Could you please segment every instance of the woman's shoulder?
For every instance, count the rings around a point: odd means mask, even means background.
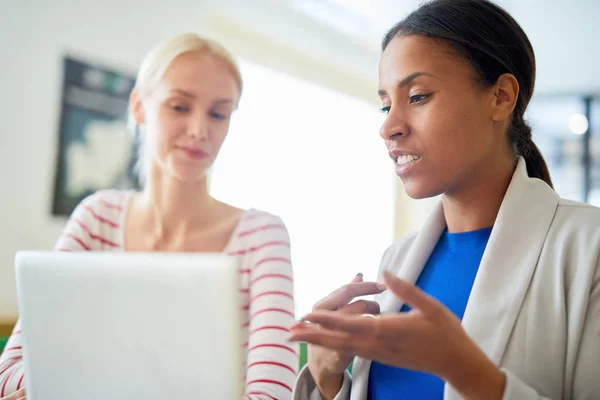
[[[556,259],[567,265],[569,270],[578,271],[587,275],[596,270],[600,275],[600,208],[590,205],[570,200],[560,199],[546,238],[546,251]]]
[[[600,240],[600,208],[588,204],[560,198],[551,228],[558,229],[565,232],[576,231],[580,233],[591,234]]]
[[[585,212],[598,213],[600,216],[600,208],[590,204],[563,198],[559,199],[558,207],[562,209],[578,212]]]
[[[124,190],[107,189],[103,189],[95,192],[83,198],[79,204],[80,205],[95,206],[93,207],[104,206],[110,209],[122,209],[124,203],[130,196],[134,194],[134,191]]]
[[[106,218],[114,218],[118,219],[126,209],[129,198],[133,195],[133,191],[116,190],[110,189],[103,190],[100,190],[84,198],[77,206],[72,215],[72,216],[77,217],[84,216],[102,220]]]
[[[280,216],[265,211],[252,208],[242,212],[235,234],[235,239],[242,242],[252,244],[256,242],[283,241],[289,242],[289,236],[287,227]]]
[[[282,217],[279,216],[270,212],[254,208],[250,208],[250,209],[243,211],[240,223],[245,226],[256,227],[263,225],[277,225],[285,228],[285,224]]]

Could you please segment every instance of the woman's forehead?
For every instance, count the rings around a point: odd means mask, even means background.
[[[380,61],[379,70],[380,84],[385,86],[398,84],[411,75],[418,74],[442,79],[446,77],[468,77],[474,70],[468,61],[458,55],[450,45],[444,41],[417,35],[409,36],[399,36],[393,39],[383,52]]]

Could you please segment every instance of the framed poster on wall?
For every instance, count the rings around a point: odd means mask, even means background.
[[[135,164],[136,149],[136,139],[127,131],[127,115],[129,95],[135,84],[135,75],[66,55],[63,60],[63,71],[61,109],[59,127],[59,144],[52,207],[52,214],[62,216],[70,215],[76,206],[82,199],[98,190],[110,188],[129,189],[139,187],[133,168]]]

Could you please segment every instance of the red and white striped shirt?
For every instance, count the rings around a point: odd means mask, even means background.
[[[224,252],[240,258],[241,302],[245,322],[241,327],[244,339],[242,345],[245,356],[245,399],[257,400],[290,399],[298,367],[299,355],[297,346],[287,340],[288,328],[294,320],[293,277],[290,255],[290,245],[288,233],[282,220],[278,217],[262,211],[252,209],[244,212]],[[106,190],[98,192],[82,201],[74,211],[55,247],[56,251],[124,251],[124,225],[127,207],[132,192]],[[14,392],[24,386],[20,323],[18,321],[0,360],[0,398]]]

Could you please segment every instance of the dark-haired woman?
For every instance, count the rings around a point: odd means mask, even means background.
[[[509,400],[560,399],[583,400],[600,399],[600,209],[560,198],[553,189],[548,170],[523,116],[534,90],[535,62],[533,49],[525,33],[507,12],[487,0],[436,0],[425,4],[391,29],[384,39],[379,75],[379,93],[387,118],[380,131],[408,194],[415,199],[441,195],[440,203],[419,233],[391,244],[380,265],[380,282],[363,282],[360,273],[351,282],[320,301],[309,315],[291,328],[291,340],[309,342],[309,361],[296,382],[294,399],[504,399]],[[377,294],[376,302],[352,299],[367,294]],[[345,371],[354,357],[352,377]]]

